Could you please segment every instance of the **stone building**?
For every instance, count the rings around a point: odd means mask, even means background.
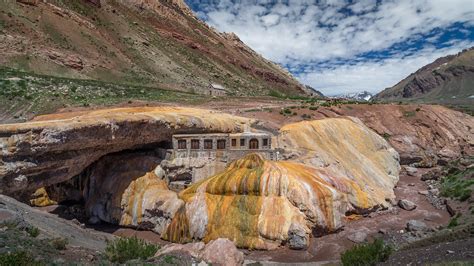
[[[210,84],[208,87],[208,95],[213,96],[225,96],[227,93],[226,89],[221,85],[217,84]]]
[[[270,160],[276,160],[276,154],[272,146],[272,140],[271,135],[266,133],[245,132],[232,134],[226,133],[196,134],[185,134],[173,135],[172,140],[172,149],[169,158],[161,163],[161,168],[169,184],[170,189],[179,191],[185,188],[191,184],[208,177],[216,174],[224,170],[230,162],[241,158],[250,153],[258,153]]]
[[[266,159],[273,160],[273,152],[271,144],[271,135],[265,133],[245,132],[230,134],[224,133],[202,134],[186,134],[174,135],[172,140],[173,146],[173,158],[196,158],[200,157],[211,158],[218,158],[227,162],[233,161],[242,157],[249,153],[261,153]]]

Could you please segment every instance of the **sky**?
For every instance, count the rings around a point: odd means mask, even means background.
[[[198,17],[221,32],[235,32],[243,42],[262,55],[288,69],[298,80],[328,95],[334,95],[362,91],[375,93],[392,86],[421,67],[443,56],[457,53],[474,45],[474,0],[397,0],[393,1],[367,0],[354,1],[334,0],[239,0],[185,0]]]

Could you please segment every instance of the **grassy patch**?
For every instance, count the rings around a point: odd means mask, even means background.
[[[39,229],[36,227],[28,227],[26,230],[27,233],[32,237],[37,237],[40,233]]]
[[[142,240],[135,237],[130,238],[120,238],[114,241],[109,243],[106,248],[106,254],[109,260],[113,262],[123,263],[130,260],[137,259],[146,259],[152,256],[156,253],[159,248],[157,245],[149,244]]]
[[[377,239],[372,243],[360,245],[357,245],[350,249],[344,252],[341,257],[342,264],[345,266],[348,265],[354,266],[361,265],[375,265],[380,262],[386,261],[389,257],[392,252],[392,248],[384,243],[381,239]]]
[[[17,252],[16,252],[0,254],[0,266],[13,266],[11,265],[19,266],[36,265],[40,265],[37,263],[35,263],[34,259],[25,251],[19,251]]]
[[[474,168],[470,168],[463,171],[456,171],[442,179],[441,188],[441,196],[447,197],[461,201],[464,201],[470,198],[472,192],[471,188],[474,184],[474,179],[470,178],[464,178],[474,175]]]
[[[55,238],[50,241],[51,245],[57,250],[65,250],[68,243],[68,240],[64,238]]]

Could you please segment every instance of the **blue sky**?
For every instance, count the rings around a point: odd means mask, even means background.
[[[283,1],[269,0],[185,0],[197,16],[221,32],[235,32],[241,40],[265,57],[285,67],[303,83],[311,86],[329,95],[366,90],[375,93],[393,85],[411,73],[439,57],[455,53],[474,45],[474,0],[419,0],[415,1],[403,0],[390,1],[370,0],[353,1],[335,0],[287,0]]]

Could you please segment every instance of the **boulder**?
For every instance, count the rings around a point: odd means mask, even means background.
[[[405,166],[405,170],[407,174],[407,175],[411,176],[415,176],[418,171],[417,168],[413,167]]]
[[[363,243],[367,241],[367,233],[360,231],[358,231],[354,233],[349,235],[348,236],[347,238],[351,241],[355,243]]]
[[[232,241],[222,238],[210,241],[207,245],[202,242],[183,244],[170,244],[161,249],[155,254],[155,258],[168,254],[183,256],[181,255],[190,256],[197,261],[203,260],[207,263],[214,265],[224,265],[235,266],[242,265],[244,261],[244,254],[238,250]]]
[[[200,258],[201,254],[205,247],[205,244],[202,242],[194,242],[196,243],[178,244],[171,244],[167,245],[159,250],[158,251],[155,255],[155,257],[158,257],[166,254],[175,253],[180,253],[180,254],[184,253],[189,255],[192,257],[196,258]]]
[[[420,190],[422,191],[418,191],[418,194],[427,196],[429,193],[429,191],[427,190]]]
[[[411,232],[415,232],[426,231],[429,229],[425,223],[421,221],[415,220],[409,220],[407,223],[406,227],[407,231]]]
[[[417,207],[416,204],[410,201],[405,199],[401,199],[400,201],[399,199],[398,206],[401,208],[408,211],[414,210]]]
[[[209,242],[205,247],[202,253],[201,258],[208,263],[215,265],[222,265],[235,266],[242,265],[244,261],[244,256],[242,252],[237,249],[233,242],[227,239],[221,238],[217,239]]]
[[[309,236],[308,232],[306,232],[305,228],[301,227],[299,224],[292,224],[289,229],[288,234],[288,248],[298,250],[307,248],[309,244]]]

